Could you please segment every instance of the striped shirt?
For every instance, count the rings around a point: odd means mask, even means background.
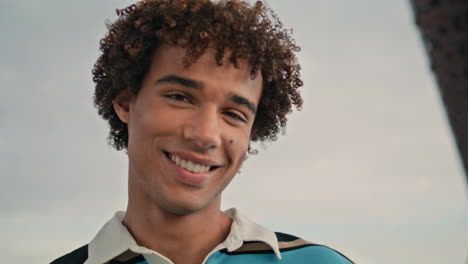
[[[289,264],[307,263],[328,264],[353,264],[350,260],[340,253],[328,247],[322,245],[311,243],[299,238],[285,233],[273,232],[268,229],[257,224],[240,214],[237,209],[231,209],[225,212],[233,221],[230,232],[226,239],[207,255],[203,263],[210,264],[270,263]],[[150,249],[138,245],[122,222],[125,212],[117,212],[113,218],[107,222],[90,243],[52,262],[51,264],[172,264],[174,263],[164,256]]]

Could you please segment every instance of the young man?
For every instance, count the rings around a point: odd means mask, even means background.
[[[52,262],[97,264],[112,263],[175,263],[179,264],[226,263],[351,263],[348,259],[330,248],[310,243],[290,235],[273,232],[245,218],[236,209],[220,212],[221,193],[237,173],[250,150],[250,141],[274,140],[277,134],[286,124],[286,115],[294,105],[300,109],[302,100],[297,90],[302,84],[299,75],[299,66],[293,53],[299,50],[276,16],[259,1],[253,6],[241,1],[214,2],[198,0],[175,1],[147,0],[118,11],[119,19],[109,27],[109,33],[101,42],[102,54],[95,65],[93,73],[96,84],[95,103],[100,115],[110,123],[110,143],[119,150],[126,149],[129,161],[129,200],[126,212],[119,212],[104,226],[90,243]]]

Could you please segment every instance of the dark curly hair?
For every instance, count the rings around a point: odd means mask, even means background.
[[[143,0],[124,9],[117,10],[118,19],[113,24],[107,24],[108,33],[100,42],[101,55],[95,64],[92,72],[95,85],[94,104],[99,114],[110,123],[109,143],[118,150],[127,149],[128,135],[127,125],[119,119],[113,107],[113,101],[122,91],[127,90],[135,96],[139,91],[144,77],[151,65],[154,52],[162,43],[181,47],[187,49],[183,63],[187,68],[200,57],[208,46],[214,44],[216,51],[215,59],[218,65],[222,65],[225,49],[233,50],[228,60],[238,69],[238,60],[246,60],[251,67],[251,79],[255,78],[259,70],[263,78],[263,89],[251,135],[251,141],[275,141],[279,131],[286,126],[286,114],[290,113],[294,104],[299,111],[303,102],[297,89],[303,85],[299,74],[300,66],[294,53],[300,50],[291,36],[292,30],[285,29],[275,13],[259,0],[253,5],[243,1],[236,0],[213,2],[209,0]]]

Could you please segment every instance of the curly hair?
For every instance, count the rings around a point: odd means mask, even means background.
[[[111,24],[107,24],[108,32],[100,42],[101,55],[95,64],[92,72],[95,85],[94,104],[102,118],[108,121],[110,126],[109,143],[118,150],[127,149],[128,135],[127,125],[119,119],[113,107],[113,101],[122,91],[127,90],[134,95],[138,94],[145,76],[152,62],[152,54],[162,43],[185,48],[184,66],[188,67],[200,57],[208,46],[213,44],[216,50],[215,59],[218,65],[222,65],[226,49],[231,50],[229,62],[239,69],[238,60],[246,60],[251,67],[250,75],[253,80],[260,70],[263,78],[263,89],[251,134],[251,141],[273,141],[277,139],[277,135],[286,125],[287,120],[286,115],[292,111],[292,104],[300,111],[303,101],[297,89],[303,85],[300,75],[300,66],[294,53],[300,50],[291,36],[292,30],[285,29],[276,14],[259,0],[253,6],[245,1],[233,0],[214,2],[207,0],[143,0],[124,9],[117,9],[118,20]]]

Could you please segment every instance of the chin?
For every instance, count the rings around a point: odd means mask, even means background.
[[[162,210],[175,215],[187,215],[199,212],[204,210],[209,207],[216,206],[218,203],[215,196],[213,200],[205,197],[200,197],[196,195],[195,196],[179,194],[179,197],[164,197],[158,196],[160,197],[154,197],[153,202],[158,204],[156,205],[162,209]]]
[[[163,206],[164,210],[175,215],[183,216],[185,215],[189,215],[203,210],[206,206],[195,204],[193,202],[189,203],[177,203],[167,204]]]
[[[180,216],[191,215],[194,213],[198,212],[201,209],[190,207],[179,207],[177,208],[171,208],[170,211],[171,209],[170,213]]]

